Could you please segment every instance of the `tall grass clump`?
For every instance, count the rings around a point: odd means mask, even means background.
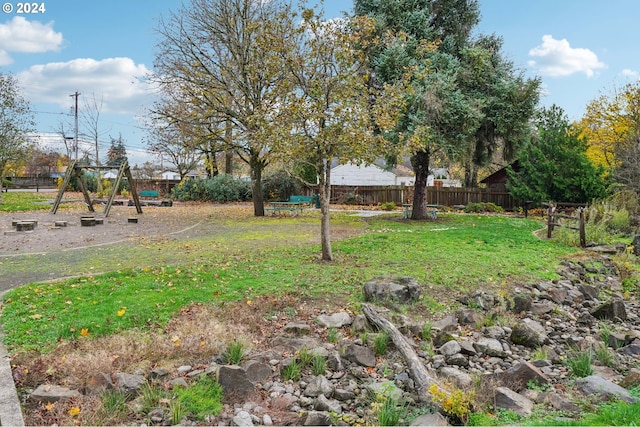
[[[587,351],[573,351],[569,353],[566,360],[566,364],[570,371],[574,377],[581,378],[589,376],[593,374],[593,369],[591,363],[593,356],[591,349]]]

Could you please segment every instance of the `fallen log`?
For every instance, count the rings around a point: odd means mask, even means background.
[[[438,383],[429,373],[422,363],[418,356],[402,333],[389,321],[376,312],[370,305],[364,304],[362,306],[363,312],[370,323],[379,329],[388,333],[397,349],[401,352],[408,366],[410,375],[414,381],[417,387],[416,387],[420,401],[427,402],[431,402],[431,396],[428,390],[432,383],[438,385],[439,389],[444,390]]]

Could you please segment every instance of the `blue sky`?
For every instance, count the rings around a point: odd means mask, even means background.
[[[80,92],[79,103],[81,112],[86,101],[103,100],[99,125],[102,157],[109,145],[109,137],[122,134],[129,153],[130,162],[139,164],[150,158],[144,154],[145,132],[140,127],[140,119],[153,101],[154,91],[144,78],[153,70],[154,55],[158,37],[155,31],[159,17],[179,8],[182,2],[178,0],[50,0],[36,3],[44,5],[44,13],[17,14],[18,2],[2,0],[3,6],[0,15],[0,72],[13,74],[20,82],[25,96],[35,108],[38,132],[53,134],[63,121],[67,130],[73,132],[73,119],[70,115],[73,99],[70,94]],[[640,45],[633,35],[640,11],[640,0],[480,0],[482,17],[477,32],[494,33],[504,38],[503,54],[530,77],[538,76],[542,79],[544,92],[541,104],[547,106],[555,103],[564,109],[571,120],[580,119],[588,102],[640,77]],[[340,16],[342,11],[351,11],[352,2],[347,0],[325,0],[326,17]],[[56,137],[42,138],[64,151],[61,140]]]

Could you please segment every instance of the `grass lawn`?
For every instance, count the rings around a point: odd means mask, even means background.
[[[455,295],[480,287],[508,293],[511,284],[554,278],[559,261],[578,250],[534,237],[533,231],[542,227],[540,221],[504,216],[444,214],[435,222],[398,221],[398,215],[363,220],[336,213],[334,224],[365,221],[366,232],[334,243],[335,263],[318,261],[319,245],[295,243],[296,229],[304,230],[298,236],[306,236],[309,225],[318,225],[318,216],[289,219],[276,219],[245,217],[240,220],[226,217],[216,222],[217,232],[210,235],[199,234],[190,240],[123,249],[122,257],[132,256],[132,250],[146,261],[143,268],[124,268],[115,272],[52,283],[33,283],[4,294],[0,319],[10,353],[33,349],[46,351],[62,339],[103,336],[130,329],[146,330],[163,326],[183,307],[195,302],[220,304],[226,301],[245,301],[250,304],[259,298],[274,298],[293,294],[302,299],[326,300],[349,305],[355,309],[362,298],[361,287],[367,280],[380,275],[402,275],[414,277],[424,284],[424,295],[417,309],[436,315],[450,309]],[[188,246],[188,257],[168,267],[162,260],[166,255],[178,250]],[[121,256],[115,247],[108,257]],[[274,227],[278,220],[284,227]]]
[[[50,201],[55,198],[55,193],[20,192],[10,191],[12,192],[1,193],[2,203],[0,203],[0,212],[16,212],[32,210],[50,210],[51,206]]]

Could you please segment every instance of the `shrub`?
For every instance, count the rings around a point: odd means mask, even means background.
[[[493,213],[501,213],[505,211],[501,206],[495,205],[494,203],[480,202],[477,203],[471,203],[466,206],[464,210],[465,213],[480,213],[484,212]]]
[[[182,181],[176,186],[172,190],[173,197],[181,201],[209,201],[222,202],[245,201],[251,199],[251,188],[248,182],[235,178],[230,175],[219,175],[209,179],[186,179]]]
[[[394,202],[384,202],[386,203],[382,203],[380,206],[381,209],[387,211],[391,211],[395,210],[397,206],[396,205]]]
[[[262,186],[263,193],[265,200],[277,200],[284,201],[288,200],[291,195],[302,194],[303,189],[303,185],[301,181],[293,177],[284,170],[281,170],[267,176],[263,179]]]

